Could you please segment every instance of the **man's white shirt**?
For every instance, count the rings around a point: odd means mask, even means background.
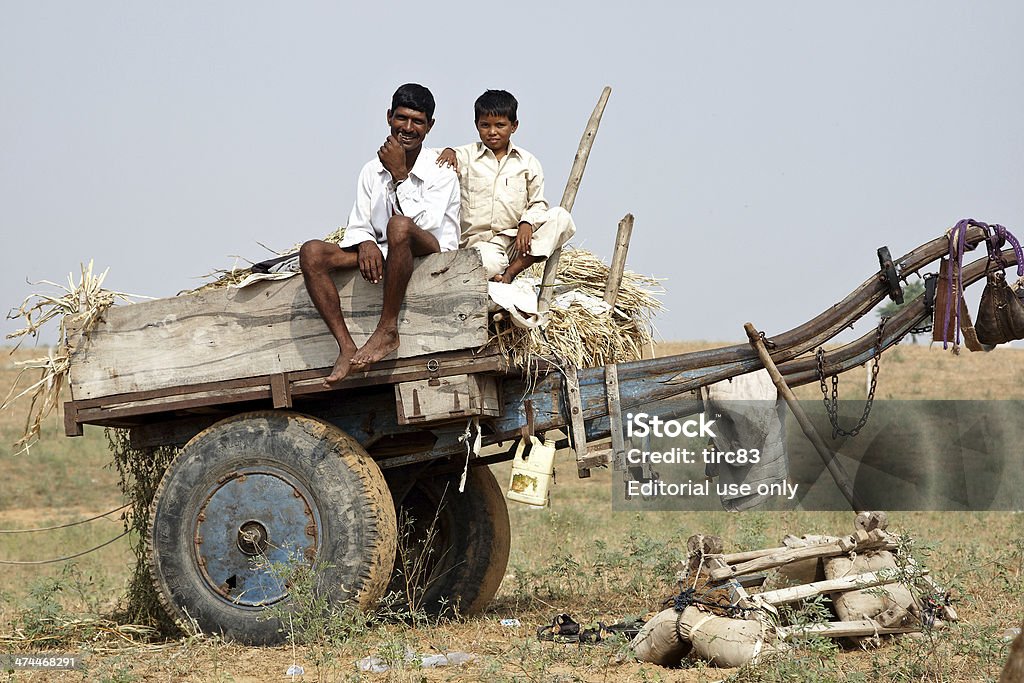
[[[360,171],[355,202],[340,246],[345,249],[369,240],[376,241],[386,259],[388,249],[386,229],[392,215],[401,215],[411,218],[417,226],[430,232],[437,238],[441,252],[458,249],[460,234],[460,187],[457,174],[449,168],[439,167],[436,163],[438,150],[422,147],[414,165],[405,181],[395,186],[389,173],[377,157],[369,161]]]

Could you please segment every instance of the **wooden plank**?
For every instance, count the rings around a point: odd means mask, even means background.
[[[603,300],[614,308],[616,302],[623,275],[634,222],[633,214],[627,214],[619,223],[610,269]]]
[[[787,604],[825,593],[843,592],[871,588],[893,582],[893,577],[887,573],[877,572],[868,572],[861,574],[853,575],[840,578],[809,583],[756,594],[753,598],[774,605]]]
[[[570,435],[572,439],[572,445],[576,455],[579,478],[586,478],[590,476],[590,463],[580,395],[580,387],[576,367],[569,364],[565,372],[566,392],[565,397],[570,415]]]
[[[71,393],[76,400],[262,375],[330,367],[337,356],[337,346],[310,301],[300,276],[283,281],[260,282],[242,289],[222,289],[110,308],[103,322],[88,334],[73,341],[70,377]],[[402,358],[483,346],[487,340],[487,283],[478,253],[473,249],[432,255],[417,261],[398,322],[403,342],[395,357]],[[380,313],[382,288],[365,282],[355,270],[335,274],[343,311],[356,344],[363,343],[375,327]]]
[[[65,433],[66,436],[71,437],[82,436],[84,433],[82,424],[78,419],[78,410],[73,402],[65,402],[63,409],[63,418]]]
[[[889,628],[885,627],[876,621],[871,619],[844,622],[844,621],[781,627],[778,628],[779,636],[785,640],[804,637],[819,636],[835,638],[882,635],[916,632],[921,631],[921,626],[916,626]]]
[[[212,393],[206,392],[192,396],[167,398],[147,404],[123,404],[113,407],[90,408],[79,411],[78,418],[81,423],[86,424],[96,423],[129,417],[151,414],[155,412],[167,412],[192,409],[209,406],[218,406],[234,403],[272,399],[269,386],[232,389],[228,391]]]
[[[287,373],[278,373],[270,377],[270,388],[273,405],[275,409],[283,409],[292,407],[292,398],[290,390],[290,385]]]
[[[891,541],[877,531],[870,533],[859,531],[848,537],[844,537],[835,542],[802,548],[793,548],[761,557],[730,567],[722,567],[711,572],[712,578],[719,581],[733,576],[767,570],[800,560],[836,556],[855,550],[875,549],[891,545]]]
[[[626,451],[617,373],[617,365],[608,363],[605,367],[605,379],[607,404],[610,428],[611,456],[614,469],[621,472],[627,472],[625,457]]]
[[[111,396],[68,403],[76,409],[78,423],[110,425],[126,418],[215,405],[273,398],[272,376],[255,377]],[[329,396],[342,390],[396,382],[423,379],[433,376],[446,377],[468,369],[475,373],[494,372],[504,368],[503,360],[496,354],[475,356],[470,352],[463,351],[432,356],[429,360],[438,362],[438,370],[429,371],[423,358],[404,359],[383,362],[370,371],[349,378],[332,389],[325,388],[322,381],[331,368],[288,374],[288,398],[292,401],[295,396],[308,397],[318,395]]]
[[[781,552],[789,549],[819,545],[837,542],[840,537],[830,536],[810,535],[802,537],[788,536],[783,540],[784,546],[778,547],[723,554],[722,559],[728,564],[733,565]]]
[[[437,377],[395,384],[397,419],[401,425],[448,421],[474,416],[496,416],[499,410],[497,381],[493,376],[460,374],[442,378]]]

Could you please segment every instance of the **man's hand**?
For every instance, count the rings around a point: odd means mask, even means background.
[[[378,151],[378,157],[385,168],[391,175],[393,180],[396,184],[403,181],[407,178],[409,173],[406,164],[406,151],[393,135],[389,135],[384,144]]]
[[[455,151],[451,148],[445,148],[439,155],[437,159],[437,165],[442,167],[447,166],[458,172],[458,164]]]
[[[379,246],[373,240],[367,240],[360,243],[358,249],[358,264],[360,272],[366,281],[375,284],[379,283],[383,276],[384,272],[384,260],[382,252]]]
[[[528,254],[530,249],[533,233],[533,225],[527,222],[521,222],[519,225],[513,252],[513,258]]]

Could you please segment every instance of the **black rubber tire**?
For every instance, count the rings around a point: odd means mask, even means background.
[[[288,539],[274,538],[271,553],[293,541],[297,550],[305,542],[323,588],[333,604],[351,600],[363,610],[374,606],[388,585],[396,550],[396,522],[394,504],[379,467],[353,438],[326,422],[286,411],[262,411],[242,414],[223,420],[195,436],[168,467],[152,503],[148,539],[151,576],[165,608],[180,624],[246,644],[267,645],[283,642],[286,636],[279,619],[270,617],[263,601],[244,604],[245,589],[236,597],[227,597],[214,588],[209,561],[220,563],[222,555],[245,554],[240,540],[236,549],[223,542],[204,549],[203,533],[224,540],[247,519],[265,519],[267,530],[283,528],[284,508],[304,510],[298,516],[298,527],[292,519]],[[254,481],[272,482],[281,504],[242,495],[238,507],[224,506],[217,497],[249,493]],[[276,584],[274,601],[284,610],[292,609],[287,585]],[[315,536],[293,531],[305,522],[304,515],[315,520]],[[214,521],[207,521],[207,508],[219,512]],[[239,475],[239,471],[256,473],[248,479]],[[245,558],[229,557],[237,566]],[[253,583],[266,580],[261,576],[250,579]]]
[[[398,522],[411,518],[415,532],[410,534],[407,529],[399,529],[399,550],[389,591],[408,595],[401,556],[414,556],[423,552],[425,530],[436,520],[427,568],[418,582],[419,591],[412,607],[434,615],[452,615],[471,616],[483,611],[499,589],[508,563],[510,546],[510,528],[508,512],[503,493],[489,467],[470,468],[464,492],[458,491],[461,472],[438,476],[427,472],[418,478],[398,505]]]

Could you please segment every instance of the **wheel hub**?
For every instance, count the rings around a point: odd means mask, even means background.
[[[234,605],[261,608],[282,600],[288,595],[287,576],[292,565],[311,562],[319,553],[322,527],[319,512],[308,489],[287,471],[273,467],[261,466],[240,469],[221,479],[206,492],[194,525],[194,551],[200,573],[214,593]]]
[[[251,556],[256,556],[265,553],[269,546],[267,528],[259,522],[254,520],[250,520],[242,524],[238,533],[238,547],[245,554]]]

